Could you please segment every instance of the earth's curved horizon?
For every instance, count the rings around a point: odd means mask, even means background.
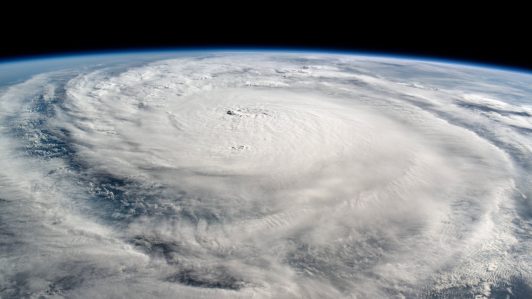
[[[38,54],[31,54],[8,56],[0,58],[0,66],[25,63],[45,62],[53,60],[77,59],[86,58],[101,58],[112,56],[116,57],[123,56],[133,56],[166,55],[171,56],[204,53],[203,54],[223,53],[260,54],[258,53],[283,54],[297,54],[351,56],[380,59],[404,60],[458,66],[458,67],[477,68],[486,70],[518,73],[524,75],[532,75],[532,69],[522,66],[493,62],[486,60],[474,60],[465,58],[455,57],[449,58],[439,55],[408,54],[395,52],[354,50],[334,48],[290,47],[214,47],[207,46],[203,47],[158,47],[136,48],[131,49],[123,48],[86,50],[44,53]]]
[[[524,70],[426,58],[418,59],[368,53],[347,53],[297,50],[187,49],[180,51],[144,51],[97,53],[0,62],[0,290],[0,298],[478,298],[531,298],[532,288],[532,74]]]

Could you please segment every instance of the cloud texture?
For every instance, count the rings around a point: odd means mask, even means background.
[[[163,297],[172,298],[277,298],[490,297],[505,296],[524,297],[532,291],[531,227],[532,113],[532,75],[415,61],[319,54],[245,53],[214,53],[183,56],[127,67],[94,66],[40,74],[18,84],[6,86],[0,97],[0,297],[100,298]]]

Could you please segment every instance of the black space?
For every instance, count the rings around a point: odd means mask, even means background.
[[[201,47],[286,48],[309,48],[317,50],[342,50],[385,53],[459,60],[532,70],[532,46],[529,41],[532,27],[525,17],[519,16],[519,8],[509,11],[503,11],[497,8],[489,15],[474,10],[454,15],[454,9],[441,11],[439,15],[432,14],[442,8],[435,7],[426,12],[412,12],[406,16],[402,11],[395,11],[395,7],[388,8],[386,13],[348,6],[330,8],[314,7],[311,12],[280,6],[265,8],[260,6],[269,3],[260,3],[247,12],[237,10],[230,14],[218,10],[219,7],[212,7],[204,13],[196,8],[170,6],[153,9],[134,7],[133,11],[102,6],[90,8],[74,7],[70,11],[60,10],[52,14],[39,12],[37,8],[33,14],[14,14],[1,20],[1,38],[0,59],[23,58],[27,56],[126,49]],[[199,8],[210,5],[206,2],[198,4]]]

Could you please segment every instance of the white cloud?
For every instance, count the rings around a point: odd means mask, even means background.
[[[106,69],[87,71],[65,81],[63,73],[45,74],[11,87],[0,96],[2,129],[0,147],[5,154],[0,160],[0,228],[7,241],[1,244],[0,288],[7,297],[27,294],[92,298],[102,296],[157,297],[350,297],[421,296],[460,288],[484,297],[516,277],[531,279],[530,264],[523,264],[521,251],[530,249],[529,233],[516,232],[515,221],[525,221],[514,198],[516,193],[527,200],[532,188],[525,183],[530,174],[531,139],[514,127],[528,128],[527,108],[497,98],[506,89],[515,96],[515,87],[500,83],[498,95],[474,92],[475,81],[467,89],[455,84],[461,77],[471,81],[470,69],[402,62],[392,65],[389,60],[330,56],[295,59],[291,55],[233,54],[198,59],[185,57],[155,62],[116,73]],[[492,109],[482,112],[470,105]],[[486,79],[478,80],[478,86],[486,85]]]

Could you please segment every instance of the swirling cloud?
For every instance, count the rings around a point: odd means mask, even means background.
[[[40,74],[20,84],[7,86],[1,95],[0,220],[0,293],[8,298],[29,296],[72,297],[269,297],[284,298],[500,296],[505,294],[523,297],[532,290],[530,221],[532,108],[529,101],[532,76],[436,63],[353,56],[267,53],[243,54],[220,53],[177,57],[124,68],[100,66]]]

